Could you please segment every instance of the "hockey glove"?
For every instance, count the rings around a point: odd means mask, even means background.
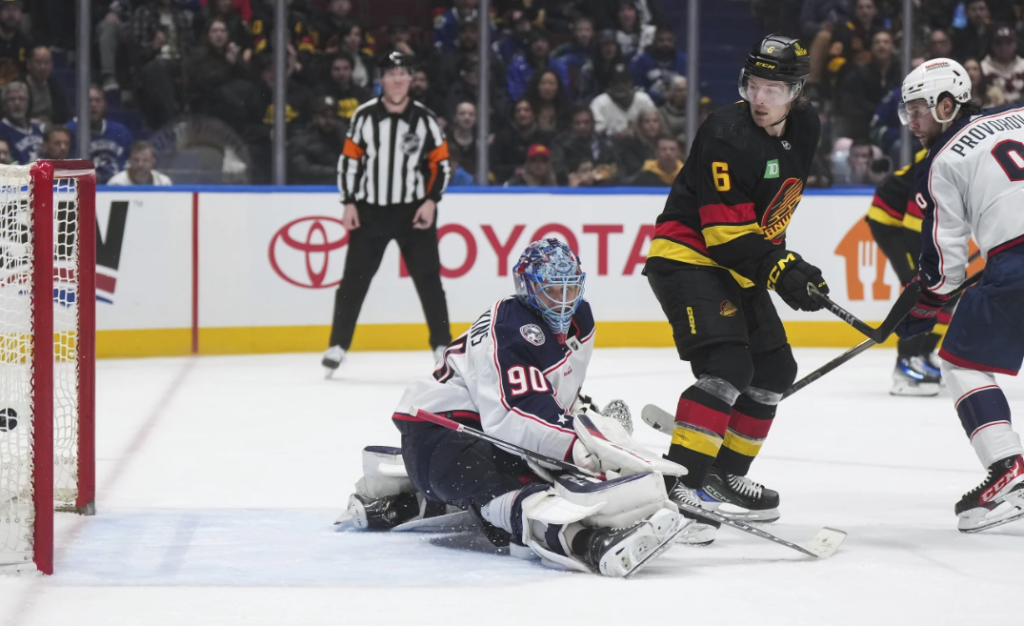
[[[929,332],[936,326],[938,315],[943,306],[950,301],[950,296],[932,293],[922,285],[922,289],[917,303],[908,315],[896,326],[895,333],[902,339]],[[919,276],[910,281],[920,283]]]
[[[787,305],[795,310],[816,311],[821,309],[821,305],[811,298],[807,290],[807,283],[813,283],[822,294],[829,294],[829,288],[821,273],[820,269],[804,261],[798,253],[780,249],[768,255],[762,263],[758,277],[760,282],[770,290],[776,291]]]

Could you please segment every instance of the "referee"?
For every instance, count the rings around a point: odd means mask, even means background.
[[[342,362],[351,343],[362,304],[389,242],[396,239],[421,301],[430,333],[430,345],[436,354],[451,342],[446,298],[441,284],[436,221],[437,206],[451,176],[447,142],[434,114],[427,108],[409,98],[412,60],[398,52],[391,52],[380,65],[383,95],[360,106],[353,115],[339,164],[338,184],[344,206],[343,224],[350,235],[342,281],[336,292],[330,347],[321,361],[329,375]]]

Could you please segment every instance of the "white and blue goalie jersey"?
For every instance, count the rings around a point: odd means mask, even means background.
[[[589,303],[583,299],[574,315],[571,328],[564,342],[528,307],[512,296],[497,302],[476,321],[469,330],[450,344],[430,379],[416,382],[406,390],[393,417],[400,431],[425,424],[413,415],[411,409],[422,409],[445,416],[509,442],[550,457],[570,460],[575,436],[571,408],[584,381],[593,350],[595,327]]]
[[[920,169],[914,199],[923,211],[921,273],[925,288],[937,294],[949,293],[962,284],[966,277],[969,239],[973,235],[985,259],[1024,241],[1024,107],[1016,106],[957,121],[939,137]]]

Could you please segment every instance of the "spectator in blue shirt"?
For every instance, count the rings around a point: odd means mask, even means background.
[[[467,21],[476,21],[479,15],[478,6],[478,0],[454,0],[452,9],[436,17],[434,21],[434,34],[435,44],[439,52],[446,53],[455,51],[460,24]],[[495,40],[492,23],[492,34],[491,41]]]
[[[0,121],[0,138],[6,141],[10,147],[11,157],[14,162],[23,165],[35,161],[38,157],[38,153],[43,140],[41,125],[31,123],[28,118],[29,102],[29,91],[26,83],[15,81],[4,85],[0,94],[3,110],[3,117]]]
[[[534,72],[545,69],[550,69],[558,75],[564,89],[568,89],[570,84],[567,68],[560,60],[549,58],[550,48],[550,41],[545,33],[538,31],[533,31],[530,38],[531,42],[528,53],[517,55],[509,66],[507,74],[507,83],[509,96],[514,100],[522,98],[525,93],[527,85]]]
[[[677,76],[684,76],[686,72],[687,58],[684,53],[677,51],[675,34],[669,26],[658,26],[653,44],[645,51],[635,57],[631,63],[630,68],[635,84],[646,91],[657,104],[662,103],[670,88],[673,79]]]
[[[105,184],[115,175],[124,169],[130,148],[134,140],[129,130],[118,122],[105,119],[107,105],[103,91],[99,86],[92,86],[89,91],[90,140],[88,157],[95,165],[98,184]],[[76,151],[77,133],[77,118],[67,125],[72,135],[72,149]]]
[[[573,23],[571,40],[557,47],[551,54],[552,58],[559,59],[567,68],[570,78],[569,93],[575,93],[581,69],[590,59],[594,51],[595,31],[593,21],[590,17],[583,16],[577,18]]]

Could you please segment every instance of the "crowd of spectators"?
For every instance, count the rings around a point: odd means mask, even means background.
[[[348,122],[357,107],[378,94],[376,60],[396,50],[418,61],[410,94],[434,111],[445,126],[455,173],[452,184],[477,184],[477,97],[482,87],[489,93],[488,185],[669,185],[686,158],[687,61],[677,37],[682,25],[666,19],[667,0],[492,0],[492,14],[481,17],[477,0],[430,1],[434,22],[394,14],[387,23],[361,24],[360,0],[287,0],[287,180],[293,184],[333,184]],[[93,0],[94,53],[91,59],[95,83],[89,93],[90,150],[101,183],[170,182],[154,168],[168,145],[168,130],[185,118],[215,119],[219,131],[193,140],[210,143],[222,134],[236,138],[223,148],[233,162],[244,161],[244,181],[269,183],[272,168],[274,0]],[[823,137],[809,185],[874,184],[898,163],[901,146],[897,107],[901,80],[902,0],[717,0],[746,4],[764,33],[777,32],[800,38],[810,53],[811,71],[804,94],[823,121]],[[0,0],[0,162],[27,163],[37,158],[78,152],[73,100],[54,72],[74,68],[74,21],[60,0]],[[1024,60],[1018,55],[1024,0],[914,0],[913,65],[941,55],[961,60],[974,81],[974,99],[983,106],[1010,104],[1024,99]],[[479,57],[480,19],[491,29],[493,44],[485,60]],[[714,101],[701,99],[701,121],[716,108]],[[480,64],[487,63],[489,84],[481,86]],[[136,124],[125,123],[125,112],[134,112]],[[733,42],[745,50],[750,42]]]

